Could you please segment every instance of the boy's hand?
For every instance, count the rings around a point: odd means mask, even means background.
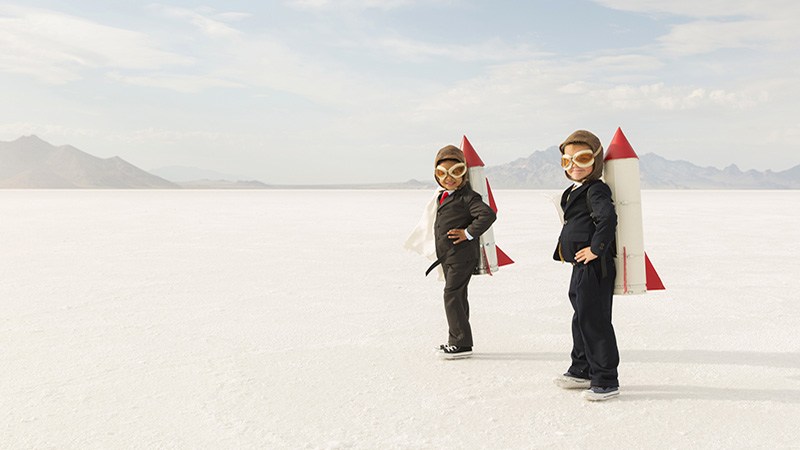
[[[464,241],[468,240],[468,239],[463,229],[452,229],[448,231],[448,239],[454,240],[453,244],[457,244]]]
[[[591,252],[591,247],[587,247],[578,251],[575,256],[575,260],[578,262],[581,262],[585,264],[597,258],[597,256]]]

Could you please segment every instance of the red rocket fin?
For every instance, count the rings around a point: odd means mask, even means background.
[[[507,255],[497,246],[495,245],[497,256],[498,266],[502,266],[512,264],[515,262]],[[490,202],[489,206],[497,213],[497,208],[493,197],[492,192],[487,179],[486,181],[487,185],[487,189]]]
[[[638,159],[637,155],[620,128],[618,128],[611,142],[605,152],[604,160],[606,161],[616,159],[623,159],[634,158]]]
[[[473,167],[484,166],[484,164],[465,135],[462,137],[461,149],[465,156],[467,165],[469,167]]]
[[[488,179],[486,179],[486,183],[488,196],[489,200],[489,205],[493,210],[496,214],[497,212],[497,207],[489,184]]]
[[[647,291],[656,290],[666,290],[660,278],[645,251],[645,260],[646,282],[646,287]],[[498,257],[499,260],[499,254]]]
[[[512,264],[515,262],[509,257],[497,246],[495,246],[496,252],[497,252],[497,256],[498,266],[502,266]]]

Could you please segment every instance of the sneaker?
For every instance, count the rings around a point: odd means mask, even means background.
[[[587,390],[582,393],[583,398],[590,401],[603,401],[615,397],[619,395],[619,387],[605,387],[592,386]]]
[[[591,385],[591,380],[575,376],[569,373],[566,373],[553,379],[553,381],[559,388],[566,389],[589,389]]]
[[[439,354],[441,358],[450,360],[468,358],[472,356],[472,347],[465,347],[449,345],[445,345],[441,345],[439,350]]]

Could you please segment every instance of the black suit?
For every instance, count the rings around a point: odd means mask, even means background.
[[[575,376],[591,379],[592,386],[617,387],[619,356],[614,329],[611,322],[614,282],[616,273],[613,258],[615,250],[614,243],[617,221],[609,187],[601,181],[592,181],[575,189],[569,188],[562,195],[561,203],[565,220],[553,258],[572,263],[573,267],[569,290],[569,297],[574,310],[572,323],[573,349],[571,353],[572,363],[568,371]],[[591,246],[591,252],[599,257],[586,264],[575,262],[576,251]]]
[[[480,195],[472,190],[468,185],[455,191],[442,201],[438,207],[434,227],[437,257],[442,265],[445,279],[444,298],[445,309],[449,328],[448,344],[465,347],[472,347],[473,343],[471,329],[469,322],[469,306],[467,298],[467,287],[478,261],[480,251],[479,238],[489,228],[496,218],[496,214],[482,199]],[[454,244],[447,234],[450,229],[465,229],[474,239]]]

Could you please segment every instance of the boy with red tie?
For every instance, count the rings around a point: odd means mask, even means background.
[[[439,353],[445,359],[458,359],[470,357],[472,353],[473,340],[469,319],[469,306],[467,296],[468,283],[477,265],[479,256],[479,238],[492,224],[496,218],[496,214],[469,185],[466,159],[462,151],[455,146],[449,145],[438,151],[435,162],[435,177],[438,184],[444,189],[440,195],[434,226],[434,235],[437,260],[431,268],[441,263],[445,279],[444,304],[449,330],[448,343],[440,346]]]

